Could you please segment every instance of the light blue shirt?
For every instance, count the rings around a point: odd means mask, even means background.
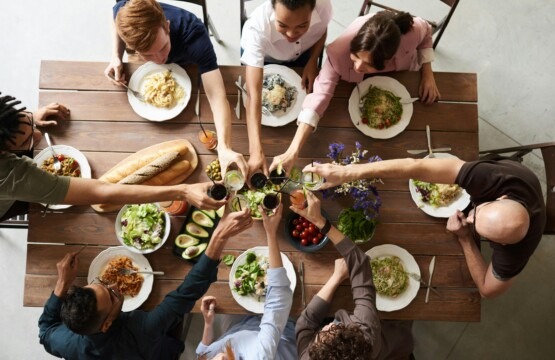
[[[227,340],[231,343],[236,359],[246,360],[251,359],[281,359],[288,360],[297,358],[296,345],[294,327],[294,322],[288,320],[289,313],[292,305],[292,292],[290,288],[290,282],[284,268],[270,268],[267,273],[268,287],[263,316],[249,316],[231,328],[218,340],[207,346],[200,343],[196,350],[197,355],[206,354],[210,359],[223,351]]]

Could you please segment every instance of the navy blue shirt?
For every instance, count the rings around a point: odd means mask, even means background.
[[[164,12],[166,19],[170,21],[170,37],[171,47],[167,63],[175,63],[183,67],[188,64],[197,64],[200,74],[214,70],[218,68],[217,59],[214,49],[205,26],[195,15],[183,9],[163,3],[159,3]],[[114,20],[120,8],[125,5],[128,1],[119,1],[113,8]]]
[[[149,312],[138,310],[120,314],[118,318],[113,322],[107,333],[100,333],[88,336],[79,335],[71,331],[62,323],[60,315],[62,300],[53,293],[47,301],[42,315],[39,320],[39,334],[40,342],[50,354],[68,359],[175,359],[184,349],[184,343],[168,335],[169,331],[173,329],[183,318],[184,314],[189,313],[196,303],[206,292],[212,282],[216,281],[218,261],[213,260],[203,254],[197,264],[193,267],[180,286],[175,290],[169,293],[155,309]]]

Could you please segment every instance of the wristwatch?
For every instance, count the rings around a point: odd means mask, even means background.
[[[324,235],[326,235],[329,231],[331,227],[331,224],[329,220],[327,218],[325,224],[320,230],[320,233]]]

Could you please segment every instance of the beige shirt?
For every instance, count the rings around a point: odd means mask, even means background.
[[[6,213],[16,200],[28,202],[40,202],[52,204],[61,203],[65,197],[68,191],[70,178],[56,176],[40,169],[36,165],[33,160],[25,156],[20,158],[13,154],[8,152],[2,152],[0,155],[0,217]]]

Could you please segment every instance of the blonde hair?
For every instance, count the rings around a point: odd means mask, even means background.
[[[141,52],[149,50],[155,41],[160,27],[165,28],[167,22],[163,10],[156,0],[131,0],[120,8],[115,20],[116,28],[119,36],[126,44],[128,48]]]

